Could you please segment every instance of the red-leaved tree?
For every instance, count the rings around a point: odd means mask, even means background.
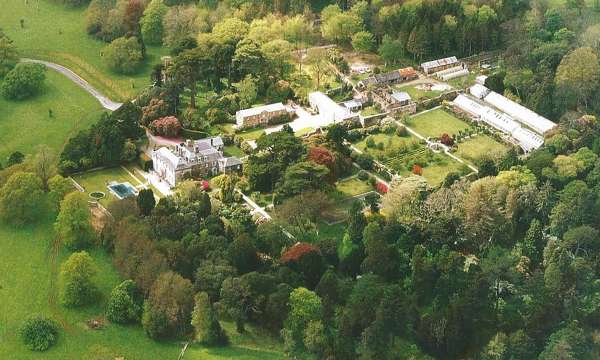
[[[176,117],[172,116],[167,116],[155,120],[151,123],[149,127],[152,134],[157,135],[168,137],[176,137],[180,133],[181,129],[181,125],[179,121]]]
[[[421,176],[423,172],[423,168],[419,165],[414,163],[412,171],[413,174]]]
[[[330,171],[328,178],[329,181],[332,182],[337,178],[336,165],[336,158],[334,154],[328,149],[324,147],[320,146],[310,147],[308,154],[308,159],[320,165],[326,166]]]
[[[445,133],[441,135],[440,140],[441,143],[447,146],[453,146],[454,144],[454,140],[449,134]]]

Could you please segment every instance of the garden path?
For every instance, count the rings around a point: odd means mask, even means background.
[[[71,70],[63,66],[50,62],[40,60],[25,58],[21,58],[21,62],[42,64],[64,75],[97,99],[105,109],[113,111],[119,108],[122,104],[111,100],[105,96],[96,89],[84,79]]]

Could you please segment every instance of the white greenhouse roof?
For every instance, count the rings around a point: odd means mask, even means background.
[[[475,78],[476,83],[477,83],[481,85],[485,85],[485,81],[487,80],[488,76],[486,75],[480,75]]]
[[[423,70],[428,71],[429,69],[452,64],[459,62],[458,61],[455,55],[451,57],[449,57],[435,60],[426,62],[421,64],[421,66]]]
[[[543,145],[544,139],[539,135],[525,128],[520,127],[512,133],[513,138],[517,141],[524,151],[528,152],[537,149]]]
[[[467,75],[469,74],[469,70],[465,68],[460,70],[449,73],[439,76],[440,79],[444,81]]]
[[[474,84],[476,85],[471,86],[469,90],[470,94],[478,98],[479,99],[483,99],[490,91],[489,89],[484,86],[479,84]]]
[[[539,148],[544,142],[543,138],[539,135],[531,131],[520,126],[518,122],[514,121],[511,117],[482,104],[464,94],[460,94],[453,102],[455,106],[468,113],[479,118],[482,121],[510,136],[527,152]]]
[[[521,105],[493,91],[486,96],[484,100],[500,110],[506,113],[514,118],[518,121],[527,126],[536,132],[542,135],[556,126],[556,124]]]

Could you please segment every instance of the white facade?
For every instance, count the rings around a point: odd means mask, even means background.
[[[153,151],[152,155],[153,165],[154,170],[160,178],[164,180],[172,187],[174,187],[176,183],[176,170],[178,166],[179,162],[179,157],[172,153],[167,147],[162,147],[157,150]]]
[[[198,170],[206,174],[211,175],[241,170],[242,162],[238,159],[234,157],[223,157],[223,140],[219,137],[211,137],[213,138],[202,139],[194,141],[188,140],[184,143],[178,144],[173,151],[166,147],[162,147],[152,152],[153,168],[159,179],[163,180],[171,187],[175,187],[179,179],[186,174]]]
[[[543,117],[523,106],[495,92],[492,91],[483,99],[487,102],[495,107],[511,116],[515,119],[533,130],[542,136],[557,125],[555,123]]]

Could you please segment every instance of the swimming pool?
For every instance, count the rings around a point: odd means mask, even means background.
[[[123,199],[129,197],[137,195],[137,192],[134,186],[128,182],[120,183],[113,182],[108,185],[109,190],[119,199]]]

